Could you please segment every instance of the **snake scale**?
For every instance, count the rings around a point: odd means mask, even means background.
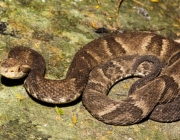
[[[139,122],[148,117],[153,120],[163,122],[170,122],[180,120],[180,98],[179,94],[180,80],[180,44],[172,40],[153,33],[131,32],[125,32],[123,33],[115,33],[101,37],[87,44],[76,53],[69,68],[66,76],[64,80],[52,80],[44,78],[45,70],[45,61],[41,55],[35,51],[27,47],[13,47],[9,53],[8,58],[1,63],[1,74],[6,77],[16,79],[22,76],[28,75],[24,82],[24,86],[30,95],[42,101],[57,104],[61,104],[71,102],[82,96],[82,102],[85,107],[95,118],[108,124],[119,125],[127,125]],[[110,87],[119,80],[123,79],[130,76],[138,76],[142,77],[132,85],[127,98],[123,100],[117,101],[110,99],[107,95]]]

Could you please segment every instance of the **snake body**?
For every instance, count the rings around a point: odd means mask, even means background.
[[[2,62],[1,67],[1,74],[6,77],[13,78],[9,75],[15,75],[15,73],[27,73],[28,75],[24,83],[24,86],[30,95],[42,101],[57,104],[61,104],[71,102],[77,99],[83,92],[83,104],[92,115],[98,119],[106,123],[116,125],[122,125],[133,124],[140,121],[149,115],[151,119],[158,121],[167,122],[175,121],[180,119],[179,105],[180,101],[179,97],[180,77],[180,44],[179,44],[172,40],[153,33],[131,32],[127,32],[123,33],[116,33],[99,38],[87,44],[78,51],[75,55],[68,70],[65,80],[52,80],[44,78],[45,70],[45,62],[42,56],[32,49],[25,47],[14,47],[9,53],[8,59]],[[116,81],[132,75],[145,77],[134,83],[130,91],[128,98],[118,102],[110,99],[105,95],[109,92],[109,88]],[[171,113],[175,114],[170,116],[167,109],[171,109]],[[151,62],[147,56],[152,56]],[[159,60],[156,65],[156,60]],[[157,64],[161,66],[158,68]],[[143,66],[143,60],[145,63]]]

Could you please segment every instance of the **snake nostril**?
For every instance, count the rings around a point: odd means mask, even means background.
[[[21,70],[20,66],[18,69],[18,72],[22,71]]]

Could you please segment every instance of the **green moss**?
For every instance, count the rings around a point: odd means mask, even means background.
[[[49,135],[44,134],[41,132],[37,130],[36,125],[33,125],[31,121],[27,122],[20,123],[19,120],[15,119],[17,120],[10,121],[6,124],[3,124],[0,128],[1,129],[0,134],[0,139],[3,140],[7,139],[10,140],[32,140],[32,139],[36,140],[40,139],[43,140],[47,140],[52,137]]]

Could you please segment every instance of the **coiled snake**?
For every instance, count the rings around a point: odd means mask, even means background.
[[[28,75],[24,83],[24,86],[30,95],[40,100],[51,103],[60,104],[71,102],[77,99],[83,92],[82,99],[83,103],[87,110],[96,118],[108,124],[119,125],[127,125],[136,123],[147,117],[156,121],[167,122],[175,121],[180,119],[180,99],[179,95],[180,77],[180,45],[172,40],[152,33],[130,32],[126,32],[124,33],[116,33],[99,38],[89,43],[80,49],[75,55],[64,80],[52,80],[44,78],[45,70],[45,62],[42,56],[32,49],[25,47],[16,47],[12,48],[7,59],[2,62],[1,67],[1,74],[6,77],[16,79],[22,76]],[[108,90],[115,82],[130,76],[139,76],[143,77],[132,85],[128,98],[120,101],[115,101],[107,97]]]

